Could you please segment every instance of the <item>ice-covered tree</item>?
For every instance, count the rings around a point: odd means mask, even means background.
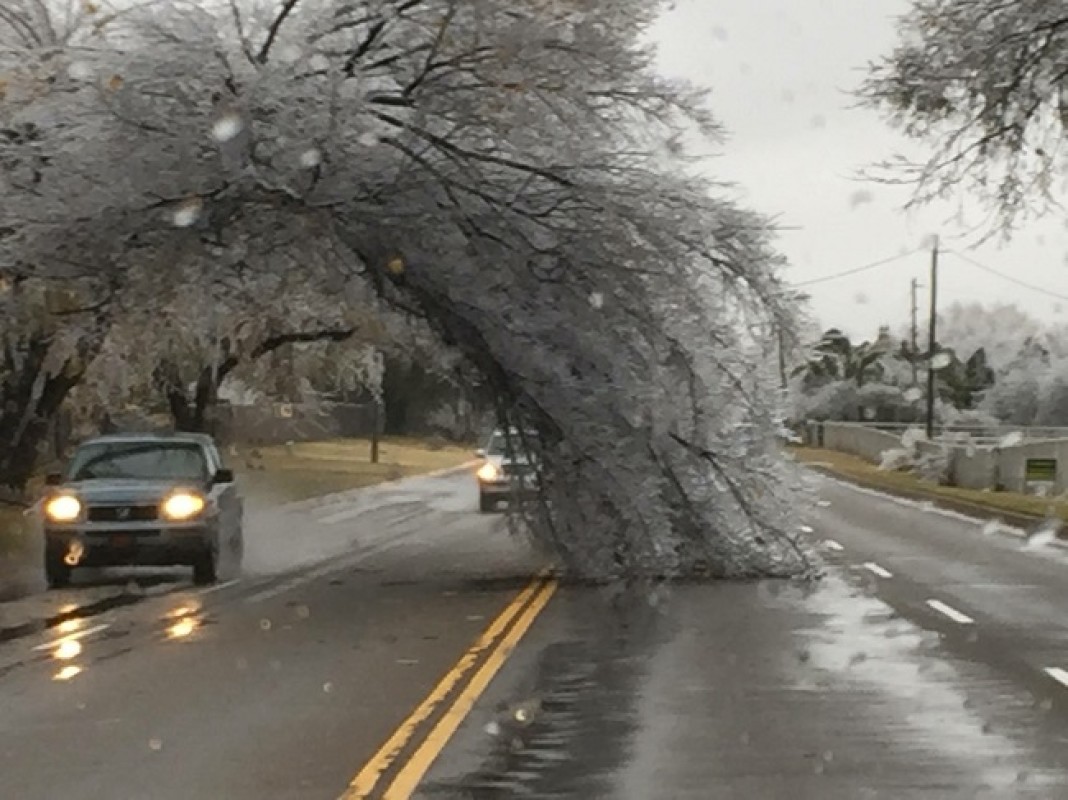
[[[917,201],[963,194],[983,201],[1006,229],[1019,220],[1060,206],[1066,163],[1064,143],[1068,106],[1068,11],[1060,0],[915,0],[899,24],[899,42],[892,53],[874,63],[861,94],[870,104],[886,112],[907,136],[935,146],[927,160],[916,163],[901,159],[894,164],[896,177],[917,183]]]
[[[683,130],[716,131],[700,95],[658,76],[645,34],[662,3],[629,0],[591,7],[578,3],[430,0],[300,0],[272,3],[235,0],[229,4],[149,3],[93,22],[86,46],[20,54],[16,127],[26,135],[4,155],[13,163],[9,188],[21,198],[0,220],[19,229],[0,248],[48,264],[65,232],[87,224],[127,248],[177,249],[206,246],[231,231],[286,217],[306,248],[344,246],[383,299],[424,318],[481,371],[504,420],[520,418],[538,429],[544,503],[531,512],[530,523],[568,567],[588,576],[685,573],[700,568],[722,576],[794,572],[808,563],[793,535],[793,504],[778,491],[787,478],[774,441],[779,414],[775,365],[758,359],[793,322],[766,220],[716,196],[711,185],[688,174],[671,152]]]

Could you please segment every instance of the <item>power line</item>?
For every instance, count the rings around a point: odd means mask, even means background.
[[[883,266],[900,260],[919,252],[920,248],[902,253],[894,256],[841,272],[793,284],[794,287],[803,287],[826,282],[856,274]]]
[[[1068,302],[1068,296],[1059,294],[1042,287],[1032,284],[1026,282],[1005,274],[993,268],[979,262],[970,257],[955,251],[943,251],[944,253],[956,256],[976,268],[1015,285],[1043,294],[1047,296]]]

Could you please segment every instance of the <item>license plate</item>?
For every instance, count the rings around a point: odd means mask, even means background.
[[[113,546],[122,547],[126,547],[130,546],[134,543],[133,536],[129,534],[118,534],[110,537],[110,542]]]

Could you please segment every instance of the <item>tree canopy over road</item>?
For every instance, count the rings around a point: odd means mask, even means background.
[[[198,338],[213,342],[212,365],[252,359],[279,336],[342,337],[376,303],[423,319],[482,373],[498,401],[502,420],[521,418],[538,429],[545,499],[528,522],[572,569],[597,579],[626,573],[746,575],[795,572],[808,564],[794,540],[782,469],[774,444],[778,398],[766,369],[772,336],[793,329],[791,302],[779,280],[769,224],[693,176],[678,142],[687,132],[720,133],[699,91],[657,75],[645,34],[662,3],[420,0],[321,0],[113,3],[17,0],[0,11],[0,152],[5,202],[0,210],[0,261],[9,303],[26,321],[3,326],[8,355],[0,435],[16,454],[34,444],[33,431],[81,381],[107,348],[151,350],[151,372],[174,399],[192,373],[201,387],[205,361],[190,373],[176,369],[174,342]]]

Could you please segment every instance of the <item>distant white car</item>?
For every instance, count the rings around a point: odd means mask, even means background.
[[[480,448],[477,452],[478,457],[485,460],[476,473],[479,486],[479,506],[482,513],[493,512],[500,503],[533,498],[538,492],[536,471],[528,456],[522,453],[522,436],[518,430],[513,430],[506,436],[504,431],[498,429],[494,431],[485,448]],[[528,440],[536,438],[536,433],[529,432],[525,435]]]

